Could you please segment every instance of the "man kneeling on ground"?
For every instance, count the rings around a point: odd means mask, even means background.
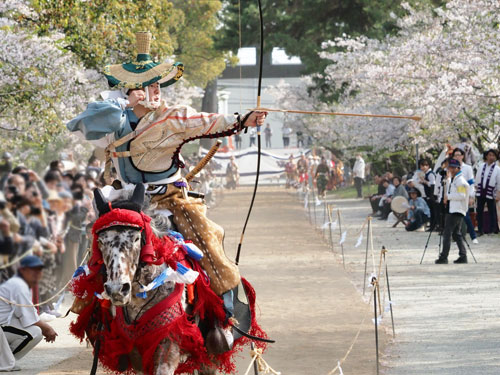
[[[409,201],[409,205],[408,216],[409,222],[406,227],[406,231],[424,230],[424,224],[429,221],[430,217],[430,210],[427,204],[423,198],[419,196],[419,191],[415,188],[411,188],[409,191],[410,200]]]
[[[43,262],[36,256],[27,256],[21,260],[17,275],[14,276],[0,285],[0,329],[0,372],[18,371],[20,369],[15,364],[38,344],[44,336],[47,342],[54,342],[57,334],[51,326],[46,323],[41,321],[36,309],[32,306],[27,307],[21,305],[32,305],[32,297],[31,288],[35,287],[41,278],[43,270]],[[5,300],[13,302],[17,305],[5,302]]]

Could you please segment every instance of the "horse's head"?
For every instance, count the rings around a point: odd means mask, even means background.
[[[108,226],[96,232],[98,244],[107,273],[107,280],[104,284],[104,288],[112,303],[119,306],[128,304],[131,300],[132,284],[139,262],[141,251],[143,244],[143,232],[141,227],[121,221],[115,223],[111,222]],[[119,208],[140,213],[144,202],[144,186],[140,184],[136,186],[131,200],[120,200],[112,202],[112,208]],[[111,211],[111,205],[106,200],[98,188],[94,192],[96,207],[101,217]]]

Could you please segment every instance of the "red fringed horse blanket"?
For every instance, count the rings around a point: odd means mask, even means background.
[[[144,214],[122,209],[113,209],[108,213],[102,216],[97,220],[93,228],[94,239],[91,259],[88,264],[88,271],[81,273],[73,279],[71,287],[73,294],[82,301],[78,319],[70,325],[70,331],[82,341],[86,336],[93,345],[100,341],[99,359],[105,368],[111,372],[133,374],[134,372],[128,356],[135,347],[141,355],[144,374],[152,374],[154,365],[154,354],[162,339],[170,339],[178,344],[182,354],[188,354],[187,360],[179,364],[175,374],[190,373],[204,365],[216,365],[221,372],[229,373],[235,371],[234,356],[249,339],[242,337],[236,340],[232,350],[218,355],[209,355],[204,345],[204,340],[199,329],[193,322],[193,316],[189,316],[183,309],[181,299],[185,284],[177,284],[174,292],[145,312],[140,319],[129,325],[125,321],[122,307],[116,307],[116,315],[112,317],[110,301],[100,299],[96,296],[103,292],[103,265],[102,256],[97,243],[97,231],[113,225],[126,225],[139,227],[146,232],[146,244],[140,258],[147,263],[159,264],[158,260],[174,268],[177,261],[187,264],[184,260],[185,253],[168,237],[158,238],[152,232],[149,224],[150,218]],[[193,302],[193,314],[214,324],[227,325],[222,299],[211,290],[209,282],[199,264],[192,260],[191,267],[200,273],[194,284],[196,298]],[[268,337],[255,321],[255,291],[247,280],[242,279],[251,311],[252,320],[249,334],[266,338]],[[256,346],[265,347],[265,343],[257,342]]]

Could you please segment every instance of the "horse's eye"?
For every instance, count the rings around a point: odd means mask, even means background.
[[[139,237],[136,237],[135,242],[137,242],[141,240],[141,239],[140,235]]]

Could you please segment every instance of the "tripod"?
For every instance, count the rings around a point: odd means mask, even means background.
[[[461,232],[460,234],[464,243],[465,243],[474,260],[475,264],[477,261],[467,240],[466,239],[466,230],[464,235],[464,233],[463,227],[462,229],[461,227]],[[434,227],[429,233],[422,256],[420,263],[421,265],[422,263],[433,231],[434,231]],[[442,230],[444,230],[444,220],[445,214],[442,206],[441,208],[441,215],[440,219],[441,225]],[[442,232],[443,231],[439,232],[439,239],[438,256],[442,255],[441,254],[442,236]]]
[[[469,244],[465,238],[465,236],[467,233],[466,231],[465,235],[463,229],[462,231],[462,238],[467,246],[468,250],[469,248],[470,255],[472,255],[472,259],[474,259],[474,263],[477,263],[476,257],[475,257],[473,252],[472,251],[472,250],[469,245]]]
[[[424,249],[421,259],[420,264],[422,264],[431,236],[435,228],[432,228],[429,233]],[[438,257],[441,253],[442,237],[442,230],[439,234]],[[440,219],[442,226],[441,228],[445,227],[444,226],[443,220],[444,216],[444,214],[442,211]]]
[[[437,210],[439,213],[439,227],[442,229],[439,233],[439,238],[438,257],[441,253],[442,237],[442,233],[444,229],[445,208],[442,202],[443,202],[444,192],[445,181],[442,177],[441,182],[440,196],[439,203],[439,209]],[[431,230],[429,231],[429,235],[427,239],[421,259],[420,264],[422,264],[431,236],[433,232],[438,226],[437,222],[435,220],[433,228],[431,225]]]

